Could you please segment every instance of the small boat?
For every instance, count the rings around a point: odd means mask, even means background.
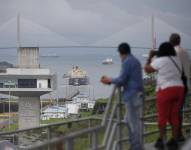
[[[113,64],[113,62],[112,58],[105,58],[107,59],[103,60],[102,64]]]
[[[43,54],[39,56],[43,57],[60,57],[56,54],[55,53],[51,54]]]

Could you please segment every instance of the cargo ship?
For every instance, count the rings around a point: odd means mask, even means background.
[[[64,76],[64,78],[68,78],[68,85],[79,86],[84,85],[88,85],[89,83],[89,77],[87,75],[86,71],[82,70],[79,66],[75,66],[72,68],[73,69],[69,71],[68,74],[64,74],[63,78]]]

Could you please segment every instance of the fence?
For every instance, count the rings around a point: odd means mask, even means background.
[[[113,90],[109,100],[106,107],[104,116],[102,118],[94,116],[75,120],[58,123],[42,126],[30,129],[21,130],[10,132],[0,133],[0,139],[9,139],[13,143],[18,146],[19,149],[36,150],[59,150],[63,149],[70,150],[86,149],[97,150],[122,150],[129,146],[128,141],[128,132],[122,117],[124,114],[124,106],[121,102],[121,90],[115,87]],[[156,140],[158,136],[158,132],[156,120],[156,113],[154,108],[155,102],[155,98],[154,97],[150,98],[146,98],[144,102],[144,110],[141,118],[144,123],[144,135],[143,133],[144,144],[151,143]],[[184,113],[184,131],[186,136],[189,137],[191,134],[190,123],[191,119],[190,111],[191,113],[189,97],[185,104]],[[169,136],[169,134],[166,135]]]

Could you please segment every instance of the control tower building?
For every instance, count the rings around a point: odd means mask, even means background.
[[[14,96],[18,97],[18,103],[19,109],[18,113],[19,123],[19,129],[24,129],[39,126],[40,124],[40,96],[51,92],[56,89],[56,75],[52,74],[49,69],[40,68],[39,59],[39,48],[37,47],[18,47],[17,51],[18,55],[18,66],[15,68],[7,68],[5,72],[4,73],[0,73],[0,93]]]

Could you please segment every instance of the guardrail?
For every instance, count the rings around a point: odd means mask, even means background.
[[[4,140],[6,139],[10,140],[13,144],[17,145],[19,149],[27,149],[27,147],[29,147],[38,143],[43,143],[50,140],[55,138],[56,137],[60,137],[63,133],[64,135],[72,132],[76,132],[84,128],[91,128],[91,127],[96,125],[97,124],[101,124],[101,120],[99,118],[95,117],[86,117],[86,118],[71,120],[73,121],[69,121],[58,123],[54,123],[50,125],[48,125],[32,128],[14,131],[10,132],[6,132],[0,133],[0,140]],[[64,129],[65,131],[63,132],[62,130]]]
[[[91,139],[90,142],[89,148],[92,149],[102,149],[106,147],[106,144],[108,148],[108,143],[111,142],[111,140],[108,142],[107,139],[108,139],[110,134],[110,130],[112,126],[113,120],[112,122],[115,112],[116,108],[119,103],[114,104],[114,110],[113,107],[112,102],[116,102],[114,101],[115,93],[117,88],[115,86],[107,105],[104,116],[102,120],[101,124],[95,127],[91,127],[87,129],[82,129],[78,131],[71,133],[65,136],[57,137],[51,139],[41,143],[31,146],[25,147],[25,149],[33,150],[34,149],[53,149],[58,146],[61,145],[65,144],[66,149],[70,150],[74,149],[74,140],[80,136],[89,135],[90,139]],[[98,140],[98,133],[101,132],[103,133],[106,128],[105,134],[101,136],[104,136],[104,141],[103,143],[99,143]],[[113,128],[112,137],[114,136],[115,128]],[[118,97],[118,101],[119,100],[122,98]],[[112,111],[111,115],[110,116],[110,111]]]
[[[89,117],[80,119],[76,119],[72,121],[61,122],[34,128],[15,131],[13,132],[8,132],[0,133],[0,138],[7,135],[11,135],[14,137],[16,134],[18,139],[17,142],[12,142],[18,145],[19,149],[36,150],[42,150],[46,149],[51,150],[57,149],[61,150],[61,148],[65,150],[72,150],[77,149],[79,140],[86,139],[87,141],[84,149],[99,150],[123,150],[124,146],[126,149],[128,146],[128,136],[124,121],[120,118],[123,116],[124,110],[123,105],[121,102],[121,92],[120,88],[114,87],[110,97],[108,101],[106,109],[105,108],[105,113],[102,119],[97,117]],[[158,131],[156,120],[156,115],[154,108],[152,114],[148,110],[148,114],[145,114],[146,111],[143,112],[144,117],[141,117],[142,121],[144,121],[144,133],[143,135],[144,143],[148,143],[147,138],[152,135],[152,139],[148,141],[150,142],[156,139],[153,136],[157,137]],[[37,131],[37,135],[38,134],[42,133],[44,138],[43,140],[39,141],[38,140],[39,137],[34,137],[37,139],[31,139],[32,142],[25,145],[20,144],[20,141],[24,139],[26,135],[24,134],[29,134],[29,137],[34,134],[34,136]],[[145,99],[144,103],[145,109],[149,108],[153,108],[155,104],[155,97]],[[190,123],[191,119],[189,118],[187,122],[183,124],[187,134],[189,137],[191,134]],[[190,115],[191,110],[189,107],[190,103],[189,100],[184,111],[185,115]],[[58,128],[65,129],[64,133],[56,134]],[[76,127],[80,124],[84,127],[82,128]],[[151,127],[153,128],[151,131]]]

